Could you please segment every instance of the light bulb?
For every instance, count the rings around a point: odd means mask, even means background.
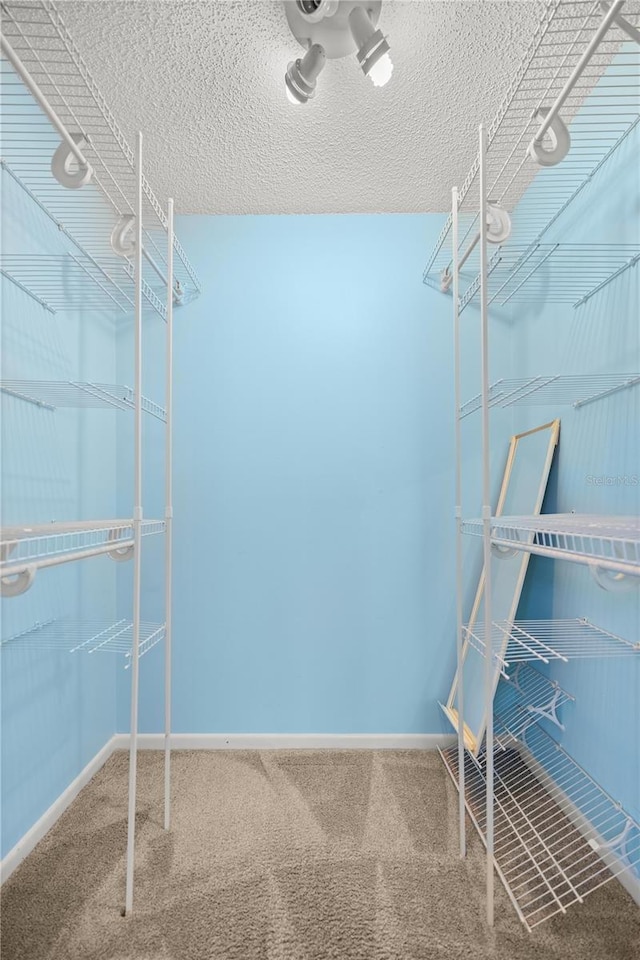
[[[285,89],[290,102],[296,104],[306,104],[315,94],[317,79],[326,62],[326,58],[323,46],[313,43],[303,58],[299,59],[290,63],[285,75]]]
[[[391,77],[393,70],[393,64],[388,53],[386,53],[369,69],[368,76],[372,81],[374,86],[381,87],[385,85]]]
[[[357,50],[356,56],[365,75],[370,76],[374,85],[378,87],[385,85],[391,77],[393,66],[388,54],[389,48],[389,43],[380,30],[375,28],[368,12],[364,7],[358,5],[353,8],[349,15],[349,25]]]

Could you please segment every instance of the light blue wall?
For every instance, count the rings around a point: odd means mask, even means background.
[[[109,656],[72,656],[61,650],[42,648],[34,635],[3,645],[0,663],[2,674],[2,855],[9,851],[115,732],[116,662]],[[51,520],[106,518],[116,516],[116,414],[102,411],[48,410],[2,395],[2,520],[5,525],[47,522]],[[51,314],[8,280],[2,279],[2,378],[114,380],[116,355],[113,316],[86,311]],[[23,596],[2,600],[2,641],[50,619],[114,619],[116,595],[115,563],[103,557],[38,572],[33,585]],[[2,174],[2,240],[4,253],[38,255],[67,252],[69,244],[4,170]]]
[[[453,669],[452,339],[449,301],[420,283],[424,257],[442,226],[442,216],[210,217],[180,217],[179,235],[204,283],[203,297],[175,313],[175,432],[174,729],[179,732],[432,732],[444,729],[436,699],[446,696]],[[162,657],[151,655],[142,664],[141,726],[150,731],[162,729]],[[128,684],[121,684],[119,723],[127,728]]]

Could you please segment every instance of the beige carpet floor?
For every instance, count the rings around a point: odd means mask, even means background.
[[[115,754],[2,889],[2,960],[477,960],[640,960],[640,910],[615,881],[595,892],[585,903],[527,933],[498,882],[496,927],[491,932],[485,927],[483,891],[484,863],[480,841],[472,834],[467,861],[457,859],[456,796],[438,754],[411,752],[180,752],[173,756],[173,830],[162,830],[162,754],[140,754],[137,862],[134,916],[123,918],[127,756]]]

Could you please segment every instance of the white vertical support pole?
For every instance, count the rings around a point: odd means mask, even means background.
[[[171,807],[171,755],[171,697],[172,643],[172,520],[173,516],[172,497],[172,417],[173,345],[173,255],[174,237],[173,233],[174,205],[173,199],[168,199],[167,250],[167,305],[166,328],[166,378],[165,395],[166,417],[165,470],[165,520],[166,524],[165,539],[165,725],[164,748],[164,827],[169,830]]]
[[[482,439],[482,475],[484,571],[485,655],[485,707],[486,723],[485,746],[486,800],[486,912],[488,925],[493,927],[494,919],[494,798],[493,727],[493,645],[491,610],[491,509],[489,407],[488,292],[487,288],[488,278],[487,236],[486,157],[486,132],[483,124],[479,126],[480,256],[481,355]]]
[[[465,765],[463,666],[462,612],[463,608],[462,563],[462,499],[461,476],[461,429],[460,412],[461,400],[460,377],[460,328],[459,305],[459,258],[458,189],[452,188],[452,232],[453,254],[452,258],[453,278],[452,288],[453,294],[454,326],[454,391],[455,413],[455,456],[456,460],[455,487],[456,547],[456,641],[457,663],[458,753],[459,823],[460,858],[466,857]]]
[[[131,683],[131,707],[130,730],[128,824],[126,878],[125,915],[132,913],[133,903],[137,754],[140,620],[141,582],[141,525],[143,517],[142,500],[142,277],[142,134],[138,132],[136,146],[136,173],[134,279],[135,283],[134,302],[135,313],[134,330],[134,505],[133,525],[134,531],[133,584],[133,629]]]

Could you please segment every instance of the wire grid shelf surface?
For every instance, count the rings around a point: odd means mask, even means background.
[[[77,556],[90,556],[113,551],[117,552],[133,545],[134,531],[133,521],[129,519],[118,519],[51,523],[17,527],[5,527],[0,530],[0,576],[7,577],[19,572],[27,566],[37,567],[54,565]],[[157,520],[145,520],[140,524],[143,537],[164,532],[165,522]]]
[[[9,64],[2,60],[2,151],[4,160],[56,222],[60,223],[90,255],[98,259],[111,256],[110,235],[121,216],[133,214],[136,189],[134,155],[67,30],[57,5],[47,0],[20,2],[5,1],[2,5],[2,28],[6,38],[70,134],[83,134],[88,143],[82,148],[94,171],[91,183],[80,189],[70,190],[59,185],[50,172],[51,156],[60,143],[60,136]],[[166,235],[167,217],[144,177],[143,244],[166,275]],[[200,290],[199,280],[179,241],[174,239],[174,274],[185,292],[195,296]]]
[[[618,804],[550,737],[539,726],[530,726],[524,734],[525,744],[520,748],[497,752],[494,758],[495,863],[503,883],[522,921],[531,929],[584,900],[586,896],[625,871],[640,867],[640,829]],[[475,758],[465,750],[465,804],[482,840],[486,843],[486,794],[485,757]],[[439,751],[456,786],[458,782],[458,746]]]
[[[528,662],[543,664],[558,660],[563,662],[578,659],[620,657],[640,655],[640,642],[633,642],[603,629],[583,619],[503,621],[492,623],[491,648],[503,674],[510,676],[512,667]],[[483,623],[476,622],[471,630],[468,626],[463,628],[463,637],[475,649],[484,655],[486,648],[486,635]],[[499,657],[495,651],[502,650],[506,643],[504,653]]]
[[[488,303],[503,306],[530,302],[536,295],[550,302],[579,306],[630,267],[635,266],[640,258],[640,246],[632,244],[607,244],[535,243],[527,247],[506,243],[490,255],[487,272],[488,280]],[[461,312],[479,294],[481,277],[478,273],[460,298]]]
[[[63,254],[3,254],[0,260],[0,273],[52,313],[62,310],[87,309],[132,313],[134,309],[134,290],[133,275],[128,263],[114,256],[99,261],[85,253],[79,250]],[[162,318],[166,320],[166,306],[146,281],[142,283],[143,305],[154,309]]]
[[[2,640],[1,646],[4,653],[14,649],[57,650],[70,653],[113,653],[124,656],[126,670],[129,666],[133,658],[133,623],[125,619],[110,623],[103,621],[78,621],[62,619],[55,619],[46,622],[34,624],[30,629]],[[165,638],[165,625],[144,621],[140,624],[139,647],[139,660]]]
[[[498,380],[489,386],[489,407],[501,407],[541,405],[572,405],[578,408],[624,389],[640,384],[640,374],[634,373],[620,374],[566,375],[561,374]],[[460,406],[460,416],[463,418],[481,409],[481,394],[477,394]]]
[[[543,514],[539,516],[499,517],[490,518],[492,543],[505,548],[525,551],[555,558],[594,564],[605,569],[640,576],[640,516],[602,516],[579,514]],[[462,528],[464,533],[483,536],[483,523],[482,519],[463,520]]]
[[[564,730],[558,711],[564,704],[575,699],[556,682],[546,677],[528,663],[519,663],[508,678],[504,676],[500,679],[494,699],[495,720],[494,725],[494,741],[501,749],[506,749],[521,738],[526,729],[543,717]]]
[[[65,408],[116,408],[122,410],[133,410],[135,405],[135,393],[132,387],[121,385],[74,381],[43,381],[2,379],[0,383],[0,391],[5,394],[48,409]],[[166,412],[161,406],[143,396],[141,400],[143,411],[162,421],[166,421]]]
[[[640,116],[640,50],[616,23],[612,23],[559,111],[571,133],[571,150],[557,166],[541,168],[526,152],[541,123],[535,115],[539,107],[550,107],[558,97],[602,23],[606,13],[598,0],[548,0],[542,10],[539,25],[528,49],[487,132],[487,194],[489,201],[512,213],[512,243],[522,251],[538,248],[551,227],[638,123]],[[463,252],[478,233],[478,193],[479,159],[477,155],[459,192],[459,241]],[[451,240],[452,217],[449,216],[430,256],[423,275],[424,282],[439,289],[441,273],[451,271]],[[623,16],[632,27],[640,28],[640,2],[633,0],[624,4]],[[477,249],[468,263],[477,266]],[[578,294],[583,297],[590,290],[587,283]],[[509,266],[503,261],[503,274]],[[519,265],[519,257],[510,264]]]

